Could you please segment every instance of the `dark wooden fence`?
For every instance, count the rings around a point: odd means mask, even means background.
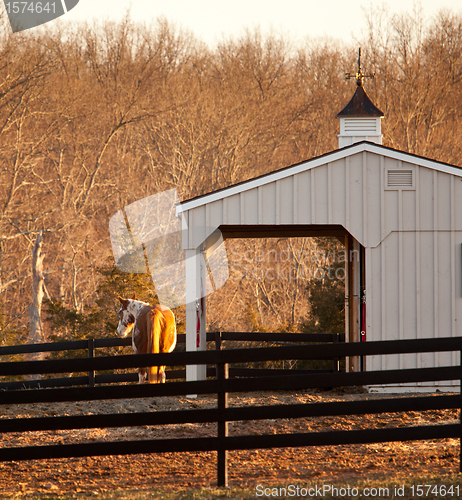
[[[123,414],[0,419],[0,432],[119,427],[207,422],[217,422],[217,436],[213,437],[106,442],[7,448],[0,449],[0,461],[150,453],[199,451],[218,451],[218,486],[227,485],[228,450],[333,445],[452,438],[462,439],[462,423],[454,424],[342,431],[236,436],[229,437],[227,426],[230,421],[351,415],[461,408],[462,400],[459,394],[391,398],[343,402],[228,408],[227,395],[231,392],[294,390],[346,386],[362,386],[439,381],[462,381],[462,365],[445,367],[396,370],[356,373],[293,374],[261,377],[227,378],[229,364],[286,359],[319,359],[358,356],[457,351],[462,354],[462,338],[436,339],[273,347],[268,348],[217,350],[201,352],[175,352],[168,354],[132,355],[23,362],[0,362],[0,376],[73,372],[134,368],[139,366],[164,365],[216,364],[217,378],[208,380],[189,382],[172,382],[156,385],[131,385],[63,388],[36,390],[4,391],[0,393],[0,404],[24,404],[48,402],[81,401],[201,394],[217,394],[217,408],[202,410],[186,410]]]
[[[234,344],[238,342],[279,343],[310,343],[345,342],[345,334],[259,333],[235,332],[209,332],[207,336],[207,342],[210,348],[214,344],[215,349],[221,349],[222,342],[230,341]],[[109,338],[34,344],[0,347],[0,360],[4,356],[10,355],[75,351],[86,351],[88,358],[94,358],[98,350],[114,347],[132,346],[132,338]],[[133,382],[138,382],[138,373],[96,374],[94,370],[89,370],[87,376],[52,378],[43,378],[39,380],[26,380],[0,383],[0,390],[9,390],[39,388],[50,388],[86,385],[92,387],[96,384],[103,384]],[[269,375],[274,375],[273,370],[245,368],[233,368],[230,373],[231,377],[255,374],[262,376]],[[186,378],[186,369],[166,370],[167,379],[175,380]],[[331,369],[315,372],[335,372],[339,371],[340,358],[332,358],[331,363]],[[179,334],[176,342],[180,345],[186,343],[185,334]],[[216,376],[215,367],[208,367],[207,376],[212,377]],[[279,374],[288,374],[290,370],[279,370]],[[300,373],[312,373],[313,370],[301,370]]]

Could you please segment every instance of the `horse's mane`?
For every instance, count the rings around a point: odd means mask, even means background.
[[[144,314],[147,314],[154,309],[155,306],[153,306],[149,304],[146,304],[141,307],[138,313],[139,317],[140,316]]]

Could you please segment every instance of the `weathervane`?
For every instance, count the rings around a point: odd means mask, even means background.
[[[345,77],[347,80],[350,79],[355,78],[356,80],[356,84],[359,86],[363,86],[363,82],[364,78],[374,78],[374,74],[367,75],[363,74],[361,66],[361,48],[359,48],[358,55],[358,70],[355,74],[349,73],[345,73]]]

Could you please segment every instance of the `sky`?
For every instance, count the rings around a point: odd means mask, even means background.
[[[259,27],[265,32],[271,30],[289,35],[291,39],[302,40],[309,36],[315,38],[322,36],[337,38],[351,43],[360,36],[366,25],[363,8],[367,9],[380,7],[385,3],[392,13],[412,12],[415,0],[389,0],[385,2],[378,0],[237,0],[230,1],[219,0],[80,0],[76,7],[60,19],[72,22],[78,20],[120,20],[130,8],[130,15],[133,20],[149,23],[163,16],[178,27],[188,29],[212,47],[226,36],[238,36],[247,28]],[[420,0],[424,14],[429,18],[442,8],[446,7],[458,13],[462,13],[462,0]]]

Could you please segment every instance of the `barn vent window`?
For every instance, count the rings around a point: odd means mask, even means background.
[[[377,134],[377,120],[373,118],[372,119],[364,118],[346,118],[344,125],[344,133],[356,133],[360,135],[365,134]]]
[[[387,175],[387,187],[392,188],[406,187],[411,188],[413,187],[413,170],[388,170]]]

